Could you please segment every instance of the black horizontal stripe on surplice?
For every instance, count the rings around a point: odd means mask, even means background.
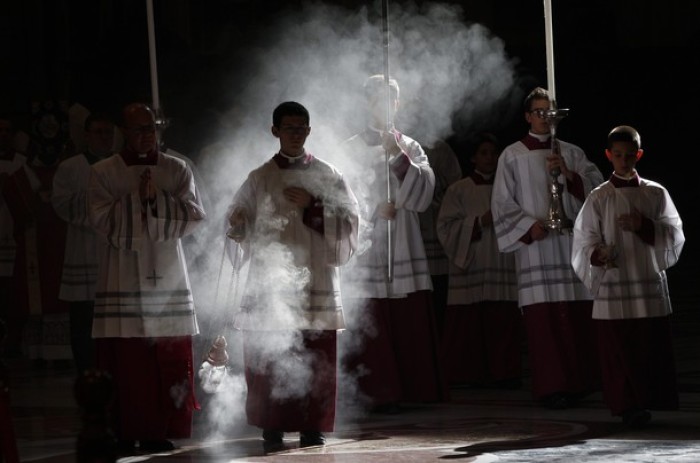
[[[194,311],[191,290],[175,290],[173,291],[151,291],[143,292],[139,291],[127,292],[101,292],[96,294],[95,299],[96,318],[118,317],[167,317],[191,315]]]
[[[95,319],[114,318],[159,318],[182,317],[188,317],[192,315],[194,309],[173,310],[145,311],[140,310],[138,311],[112,311],[102,312],[96,311],[94,315]],[[97,310],[98,306],[96,303],[95,307]]]

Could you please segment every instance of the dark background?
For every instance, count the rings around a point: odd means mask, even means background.
[[[623,0],[553,0],[556,61],[557,99],[560,107],[570,108],[570,115],[558,126],[561,138],[581,146],[606,176],[611,172],[603,156],[606,133],[615,125],[631,124],[641,132],[645,155],[639,166],[640,175],[663,183],[669,190],[685,223],[686,245],[680,263],[669,271],[672,298],[679,300],[697,297],[697,246],[694,239],[698,227],[695,165],[698,157],[696,112],[700,102],[696,88],[700,38],[700,2],[685,0],[659,2]],[[2,64],[0,75],[0,111],[11,114],[23,130],[30,130],[32,102],[54,99],[77,102],[94,111],[103,110],[115,113],[126,102],[139,99],[151,101],[145,0],[1,0],[0,33],[2,40]],[[172,147],[196,160],[201,148],[212,141],[215,115],[233,106],[232,93],[220,89],[235,73],[244,73],[252,51],[249,47],[276,17],[301,5],[299,1],[223,0],[154,0],[161,104],[171,122],[166,139]],[[517,84],[525,91],[536,85],[547,86],[543,2],[539,0],[467,0],[457,3],[463,6],[465,21],[483,24],[505,42],[507,54],[517,62]],[[521,137],[526,127],[519,112],[496,129],[507,144]],[[469,135],[458,128],[449,140],[456,152],[463,155]],[[332,3],[352,8],[377,2],[336,1]]]

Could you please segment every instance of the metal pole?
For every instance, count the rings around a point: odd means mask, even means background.
[[[391,93],[389,67],[389,37],[388,14],[388,0],[382,0],[382,7],[383,48],[384,52],[384,75],[386,98],[386,124],[385,129],[388,133],[392,128],[392,112],[391,108],[392,104]],[[387,278],[389,282],[393,282],[393,259],[392,220],[387,220]],[[385,150],[385,157],[386,189],[387,198],[387,202],[392,202],[390,167],[389,161],[390,157],[389,151]]]

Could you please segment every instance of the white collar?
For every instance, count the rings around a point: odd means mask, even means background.
[[[628,181],[636,177],[637,176],[637,172],[636,169],[632,169],[634,170],[626,177],[613,172],[613,176],[623,180]]]
[[[381,134],[385,132],[387,132],[383,129],[377,128],[370,124],[370,125],[367,126],[368,129],[378,133]],[[395,128],[393,124],[394,123],[392,123],[390,131],[394,130]]]
[[[292,156],[285,154],[281,149],[278,153],[278,154],[286,159],[291,163],[304,159],[306,155],[306,153],[305,149],[302,149],[302,153],[296,156]]]
[[[538,139],[541,142],[545,142],[549,139],[551,135],[550,133],[544,134],[538,134],[534,133],[531,131],[529,131],[529,135],[534,138]]]

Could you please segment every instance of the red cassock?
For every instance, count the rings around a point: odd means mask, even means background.
[[[334,428],[336,394],[337,390],[336,373],[337,333],[331,330],[319,331],[303,330],[303,351],[311,353],[309,364],[305,365],[311,374],[307,390],[274,392],[276,380],[274,372],[278,367],[277,362],[288,362],[290,359],[266,355],[254,347],[262,337],[275,336],[270,332],[244,331],[245,337],[244,343],[245,371],[248,388],[246,404],[246,413],[249,424],[263,429],[278,430],[286,432],[309,431],[332,432]]]
[[[8,333],[17,336],[21,333],[30,315],[68,314],[68,304],[58,299],[65,246],[66,224],[55,212],[49,199],[56,167],[25,166],[12,174],[3,184],[3,195],[14,222],[14,235],[17,247],[14,271],[16,296],[16,307],[9,313]],[[26,169],[31,169],[33,181],[28,175]],[[31,187],[39,181],[38,189]],[[69,340],[65,339],[66,348]],[[48,355],[48,357],[63,357]]]
[[[192,420],[193,410],[200,409],[194,394],[194,375],[191,336],[177,337],[141,338],[96,338],[98,368],[109,373],[113,377],[116,399],[110,413],[113,429],[121,440],[156,440],[190,438],[192,430]]]
[[[593,301],[564,301],[566,302],[533,304],[526,307],[523,312],[528,341],[530,367],[532,371],[532,394],[535,399],[542,399],[553,393],[564,392],[577,395],[581,397],[600,389],[600,366],[594,342],[595,332],[591,315]],[[580,346],[591,346],[584,349]]]
[[[598,336],[603,380],[603,397],[612,415],[618,416],[631,409],[676,410],[679,405],[670,316],[634,319],[594,320]]]
[[[364,337],[361,354],[348,356],[346,367],[349,371],[356,372],[367,371],[364,375],[358,374],[358,384],[362,393],[371,398],[373,406],[380,406],[400,402],[429,403],[449,400],[449,386],[440,364],[441,358],[439,351],[435,346],[437,334],[434,317],[431,312],[432,304],[430,291],[417,291],[404,298],[395,298],[371,299],[367,302],[365,317],[370,317],[379,335]],[[370,318],[363,318],[364,322],[368,323]],[[426,374],[416,374],[417,370]]]
[[[473,304],[448,306],[446,313],[443,338],[443,346],[444,364],[450,385],[482,385],[511,380],[519,380],[522,375],[522,356],[524,336],[522,317],[516,301],[483,301]]]

